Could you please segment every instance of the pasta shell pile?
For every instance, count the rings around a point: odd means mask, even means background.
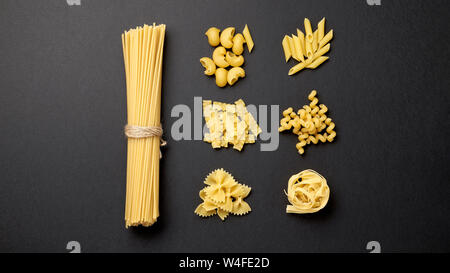
[[[329,31],[325,36],[325,17],[318,24],[317,30],[313,32],[309,18],[304,19],[305,34],[297,28],[297,35],[292,35],[292,37],[285,35],[282,41],[282,44],[285,56],[286,63],[291,57],[300,63],[290,69],[288,75],[294,75],[305,68],[314,69],[330,58],[324,55],[330,50],[330,45],[329,41],[333,38],[333,30]]]
[[[318,105],[317,91],[315,89],[309,94],[308,99],[312,102],[308,105],[305,105],[295,113],[291,107],[283,111],[283,117],[280,122],[279,132],[292,129],[292,132],[298,136],[298,142],[296,145],[299,154],[303,154],[305,146],[311,143],[315,144],[327,142],[332,142],[336,136],[336,132],[334,131],[335,125],[331,118],[326,115],[328,108],[323,104]]]
[[[245,72],[242,66],[244,62],[243,51],[244,53],[244,43],[247,44],[248,51],[251,52],[254,46],[254,44],[247,24],[242,32],[235,35],[235,27],[229,27],[222,30],[215,27],[209,28],[205,34],[208,38],[209,44],[215,48],[212,55],[212,59],[208,57],[204,57],[200,59],[200,63],[205,69],[204,74],[210,76],[215,75],[216,81],[216,85],[220,87],[225,87],[227,84],[231,86],[235,84],[239,78],[245,77]],[[226,69],[231,66],[229,70]]]
[[[204,141],[211,144],[214,149],[224,147],[228,147],[229,144],[233,144],[233,148],[239,151],[243,148],[244,144],[255,143],[257,137],[262,131],[253,116],[247,111],[244,100],[240,99],[233,104],[229,104],[208,100],[203,100],[203,108],[204,116],[209,132],[204,134]]]
[[[196,208],[195,213],[202,217],[208,217],[216,214],[224,221],[230,213],[234,215],[245,215],[251,211],[249,204],[243,200],[245,198],[250,194],[251,188],[236,181],[231,174],[222,169],[217,169],[207,176],[204,182],[207,186],[198,193],[203,202]]]
[[[297,214],[313,213],[318,211],[325,207],[329,199],[330,191],[329,187],[325,178],[315,171],[309,169],[292,176],[289,180],[288,185],[288,190],[286,194],[291,205],[287,205],[286,212],[289,213],[299,213]]]

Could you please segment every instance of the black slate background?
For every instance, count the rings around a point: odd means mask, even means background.
[[[79,241],[84,252],[364,252],[368,240],[380,241],[383,252],[450,252],[449,115],[449,66],[448,1],[382,1],[382,6],[368,6],[365,0],[279,1],[128,1],[81,0],[81,6],[68,6],[64,0],[42,1],[4,0],[0,5],[0,252],[66,252],[66,242],[73,240]],[[179,103],[193,106],[193,96],[228,102],[243,98],[246,103],[258,105],[302,106],[310,89],[317,89],[322,103],[326,103],[337,126],[338,137],[335,143],[308,147],[302,158],[295,151],[295,135],[280,134],[280,146],[276,152],[260,152],[260,143],[246,146],[242,154],[230,149],[215,150],[201,141],[175,141],[166,133],[168,142],[161,165],[161,216],[155,227],[125,230],[123,221],[125,196],[126,159],[126,141],[122,132],[126,119],[125,81],[120,34],[127,28],[152,22],[165,23],[167,27],[163,81],[163,122],[167,133],[176,119],[170,117],[171,108]],[[213,80],[203,76],[198,59],[212,53],[203,32],[211,26],[240,28],[249,24],[256,45],[253,54],[246,54],[247,77],[232,88],[218,89]],[[254,188],[248,200],[253,210],[247,217],[229,217],[223,224],[219,218],[201,219],[192,212],[199,202],[198,192],[207,173],[218,167],[226,168],[239,180]],[[294,77],[286,76],[290,65],[285,65],[281,45],[281,38],[301,26],[304,17],[309,17],[315,25],[325,15],[328,27],[335,30],[330,60],[315,71],[304,71]],[[330,202],[324,210],[314,215],[286,215],[285,208],[287,201],[283,192],[291,175],[307,168],[315,169],[327,178],[332,192]]]

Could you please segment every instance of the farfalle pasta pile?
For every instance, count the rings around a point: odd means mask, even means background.
[[[291,205],[286,206],[286,213],[295,213],[299,214],[314,213],[324,208],[328,201],[329,200],[330,190],[324,177],[315,171],[308,169],[294,175],[289,179],[287,192],[285,192]]]
[[[245,215],[251,211],[249,204],[243,200],[245,198],[250,194],[251,188],[236,181],[231,174],[222,169],[217,169],[209,174],[206,178],[204,182],[207,186],[200,191],[199,196],[203,201],[196,209],[194,213],[202,217],[208,217],[216,214],[224,221],[230,213],[234,215]]]
[[[300,63],[290,69],[288,75],[294,75],[305,68],[314,69],[330,58],[324,55],[330,50],[330,41],[333,37],[333,30],[329,31],[325,36],[325,17],[318,24],[317,29],[313,32],[309,18],[304,19],[305,34],[297,28],[297,35],[292,35],[292,37],[285,35],[282,41],[282,45],[286,62],[292,57]]]
[[[291,107],[283,111],[283,117],[280,122],[279,132],[292,129],[292,132],[298,136],[298,142],[296,145],[299,154],[303,154],[305,146],[311,143],[315,144],[327,142],[332,142],[336,136],[336,132],[334,131],[335,125],[331,118],[327,117],[326,112],[327,114],[328,108],[323,104],[318,105],[317,91],[315,89],[309,94],[308,99],[312,102],[308,105],[305,105],[295,113]]]
[[[255,143],[257,137],[261,132],[261,130],[253,116],[247,111],[244,101],[240,99],[233,104],[228,104],[220,102],[213,102],[210,100],[203,100],[203,113],[209,132],[204,134],[204,141],[210,143],[213,148],[229,147],[227,146],[232,143],[234,149],[241,151],[244,145],[244,144]]]

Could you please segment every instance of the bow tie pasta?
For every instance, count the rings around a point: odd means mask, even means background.
[[[231,174],[222,169],[217,169],[209,174],[206,178],[204,182],[207,186],[200,191],[199,195],[203,202],[196,208],[195,213],[196,214],[202,217],[208,217],[216,214],[224,221],[229,214],[240,215],[244,215],[250,212],[251,209],[248,203],[243,200],[249,195],[251,188],[236,181]]]

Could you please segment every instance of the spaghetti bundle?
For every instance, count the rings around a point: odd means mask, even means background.
[[[128,124],[125,128],[125,133],[128,137],[127,158],[127,181],[126,192],[125,223],[126,227],[139,225],[150,226],[156,222],[159,215],[159,164],[162,129],[160,121],[161,107],[161,86],[163,49],[166,25],[162,24],[157,26],[154,23],[152,27],[147,25],[126,31],[122,34],[122,42],[126,76],[127,100],[127,112]]]

